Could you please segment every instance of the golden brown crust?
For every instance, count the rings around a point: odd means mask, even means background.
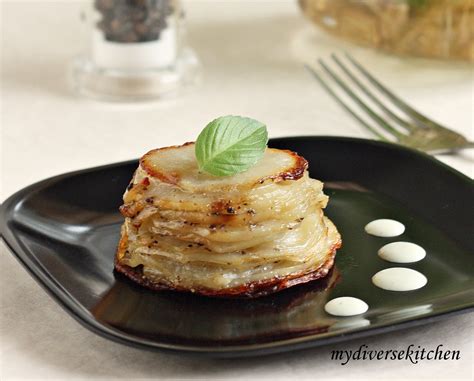
[[[141,157],[139,163],[141,167],[147,172],[147,174],[163,182],[175,185],[179,182],[179,175],[171,173],[169,174],[163,173],[157,170],[151,166],[147,164],[148,160],[147,160],[149,156],[152,156],[155,152],[168,150],[172,149],[176,149],[190,145],[194,145],[194,142],[187,142],[181,145],[176,145],[165,147],[155,149],[151,150]]]
[[[143,275],[141,266],[134,268],[119,263],[120,258],[124,255],[125,248],[121,240],[117,254],[115,264],[115,270],[120,273],[123,274],[133,281],[145,287],[155,291],[172,290],[182,292],[191,292],[207,296],[215,297],[234,298],[255,298],[271,294],[288,288],[296,285],[305,283],[325,277],[333,267],[336,250],[341,247],[341,241],[336,242],[331,248],[330,252],[328,253],[326,261],[318,268],[309,272],[289,275],[283,278],[272,278],[257,282],[247,284],[237,287],[218,290],[207,289],[203,288],[199,289],[191,290],[181,287],[176,287],[160,283],[153,282]]]
[[[287,153],[295,159],[295,162],[293,166],[279,173],[259,179],[259,183],[262,183],[270,179],[276,182],[286,180],[297,180],[301,178],[304,174],[308,167],[308,161],[303,157],[298,155],[296,152],[288,150],[279,150]]]
[[[120,206],[119,209],[121,213],[124,217],[133,217],[139,212],[143,209],[146,204],[152,202],[152,199],[148,199],[142,200],[143,194],[147,189],[150,184],[149,178],[145,176],[140,182],[136,184],[130,183],[127,189],[127,199],[129,201]]]
[[[307,160],[295,152],[288,150],[278,150],[285,152],[294,158],[294,164],[290,167],[281,172],[260,178],[256,183],[263,183],[268,180],[271,180],[275,182],[286,180],[298,180],[303,176],[308,166]],[[146,153],[140,160],[140,166],[148,175],[168,184],[176,185],[179,183],[180,179],[179,175],[175,173],[164,173],[160,171],[148,164],[148,158],[158,151],[163,151],[172,149],[176,149],[190,145],[194,145],[196,142],[187,142],[182,145],[177,145],[154,149]]]
[[[117,264],[124,256],[128,246],[128,236],[125,232],[124,229],[124,225],[122,225],[121,231],[121,235],[116,254],[115,260]]]

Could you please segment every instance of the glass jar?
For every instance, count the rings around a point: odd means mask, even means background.
[[[299,0],[300,5],[307,17],[328,32],[354,42],[396,54],[460,60],[474,61],[474,1],[470,0]]]
[[[84,23],[85,35],[88,41],[88,49],[84,55],[75,60],[73,67],[73,83],[77,92],[84,95],[110,100],[136,100],[157,98],[174,94],[184,87],[194,83],[199,75],[199,63],[193,51],[186,44],[182,9],[179,0],[92,0],[87,3],[81,16]]]

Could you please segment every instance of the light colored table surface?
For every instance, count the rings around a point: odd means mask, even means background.
[[[83,43],[78,22],[78,3],[66,1],[20,1],[2,2],[2,68],[1,155],[2,163],[1,200],[30,183],[59,173],[137,157],[151,148],[193,140],[205,124],[216,116],[227,114],[247,115],[266,122],[271,136],[324,134],[370,137],[332,102],[301,68],[300,60],[324,56],[337,49],[349,49],[397,92],[430,116],[473,138],[473,72],[465,65],[452,65],[415,60],[403,61],[339,43],[316,32],[303,22],[293,1],[216,1],[212,2],[192,1],[188,8],[190,41],[201,57],[204,68],[204,83],[188,95],[171,101],[138,105],[103,104],[75,98],[68,89],[65,77],[66,64],[79,50]],[[430,325],[343,344],[264,358],[241,360],[207,360],[144,352],[107,341],[82,328],[44,293],[1,244],[0,249],[1,329],[0,334],[1,360],[0,379],[66,379],[139,378],[222,379],[390,379],[473,379],[473,314],[463,315]],[[412,343],[429,348],[442,344],[447,348],[461,351],[461,361],[425,361],[417,365],[401,361],[359,361],[343,366],[329,360],[331,349],[356,349],[363,343],[375,349],[401,349]],[[472,177],[474,159],[471,152],[454,157],[440,159]]]

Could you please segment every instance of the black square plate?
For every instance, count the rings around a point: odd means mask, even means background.
[[[474,306],[473,213],[474,187],[470,179],[428,156],[399,146],[360,139],[325,137],[291,137],[271,140],[270,146],[297,151],[309,161],[311,176],[324,181],[330,200],[327,213],[339,228],[343,238],[343,248],[338,251],[335,268],[325,279],[289,289],[277,294],[253,300],[223,300],[170,292],[153,292],[135,285],[113,272],[113,261],[122,218],[118,211],[122,195],[137,165],[136,161],[115,164],[62,175],[32,185],[11,196],[1,207],[0,231],[8,247],[30,273],[66,311],[86,327],[107,338],[126,344],[148,349],[159,349],[224,357],[274,353],[331,343],[393,330],[424,323],[470,309]],[[376,218],[392,218],[405,223],[406,233],[395,239],[415,242],[427,250],[426,259],[407,266],[426,274],[429,282],[424,288],[409,292],[390,292],[375,287],[371,282],[372,275],[381,269],[396,266],[380,259],[376,254],[382,245],[395,240],[368,236],[364,231],[365,224]],[[371,308],[364,315],[350,318],[337,318],[327,315],[323,309],[325,302],[339,296],[354,296],[365,300]]]

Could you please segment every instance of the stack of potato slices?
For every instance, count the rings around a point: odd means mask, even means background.
[[[216,296],[261,296],[325,276],[333,264],[336,249],[341,245],[340,235],[334,225],[322,214],[329,198],[323,194],[323,184],[309,177],[306,160],[294,152],[268,148],[260,161],[247,171],[232,176],[216,177],[200,171],[194,153],[194,142],[183,145],[156,149],[143,156],[125,195],[121,211],[125,218],[116,259],[116,269],[142,285],[154,289],[170,289]]]

